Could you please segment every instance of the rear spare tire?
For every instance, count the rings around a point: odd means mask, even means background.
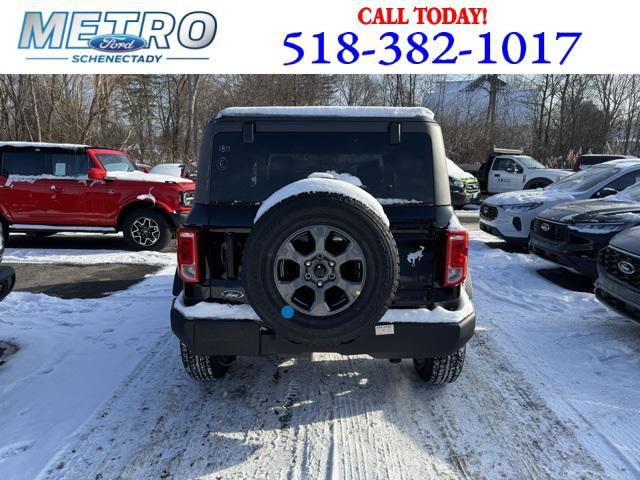
[[[356,338],[363,330],[376,324],[389,307],[397,289],[399,274],[399,257],[397,247],[385,220],[363,203],[350,196],[332,192],[302,193],[277,203],[259,218],[247,242],[244,254],[242,280],[249,301],[265,325],[292,341],[319,345],[346,342]]]

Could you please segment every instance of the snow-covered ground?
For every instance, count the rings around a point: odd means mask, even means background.
[[[205,386],[187,378],[181,368],[176,339],[170,334],[168,316],[173,269],[169,261],[160,272],[128,290],[100,300],[61,300],[41,295],[14,293],[0,304],[0,337],[18,343],[20,350],[0,371],[0,479],[8,479],[167,478],[439,478],[640,478],[640,327],[605,309],[590,294],[569,292],[549,282],[535,271],[550,265],[536,257],[488,247],[495,239],[479,232],[472,232],[471,263],[479,323],[469,347],[465,370],[456,384],[434,388],[419,381],[408,360],[399,365],[363,357],[317,354],[305,359],[238,359],[225,379]],[[8,252],[7,262],[18,254],[40,260],[89,262],[91,253],[58,251]],[[126,253],[96,252],[99,259]]]

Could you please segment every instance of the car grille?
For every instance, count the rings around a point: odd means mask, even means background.
[[[465,182],[465,188],[467,193],[471,193],[471,194],[475,193],[479,191],[479,183],[475,180],[469,180],[471,181]]]
[[[535,219],[533,225],[533,230],[536,235],[548,239],[560,241],[568,241],[569,237],[569,231],[567,225],[548,221],[543,219]]]
[[[600,263],[609,274],[627,283],[636,288],[640,288],[640,257],[629,254],[610,246],[604,249],[599,257]],[[626,267],[630,273],[625,273],[622,268]]]
[[[493,220],[497,218],[498,214],[498,210],[496,207],[483,203],[480,210],[480,215],[481,217],[489,220]]]

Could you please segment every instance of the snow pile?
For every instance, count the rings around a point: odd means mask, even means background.
[[[176,309],[184,316],[189,319],[209,319],[232,320],[249,320],[260,321],[259,317],[253,308],[247,304],[236,305],[210,302],[201,302],[193,306],[185,306],[183,292],[177,298],[174,305]]]
[[[429,324],[458,323],[470,315],[474,312],[474,307],[465,290],[461,288],[461,301],[459,307],[454,311],[447,310],[441,307],[437,307],[431,310],[425,308],[415,309],[389,309],[383,316],[379,323],[408,323]]]
[[[325,177],[321,178],[309,178],[300,180],[290,184],[273,193],[270,197],[263,202],[255,216],[254,223],[258,221],[267,211],[279,203],[289,198],[308,193],[332,193],[339,194],[353,198],[362,203],[374,213],[388,226],[390,223],[381,205],[372,195],[360,188],[348,182],[332,178]]]
[[[140,172],[139,170],[134,172],[107,172],[107,178],[109,178],[126,181],[139,181],[161,183],[179,183],[190,184],[194,183],[192,180],[179,177]]]
[[[389,117],[406,118],[425,117],[430,120],[434,120],[434,114],[431,110],[421,107],[370,107],[362,106],[358,107],[342,106],[289,107],[284,106],[280,107],[233,107],[222,110],[215,118],[234,116],[284,116],[343,117],[380,118]]]
[[[459,179],[463,179],[467,178],[471,179],[475,179],[475,176],[470,173],[465,171],[458,166],[451,160],[448,157],[446,160],[447,165],[447,169],[450,176]]]
[[[332,171],[320,172],[315,172],[309,175],[307,178],[324,178],[335,179],[348,182],[357,187],[363,187],[362,181],[357,177],[347,173],[339,173],[335,171],[331,170]]]

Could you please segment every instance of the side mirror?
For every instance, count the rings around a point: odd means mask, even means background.
[[[90,180],[94,180],[99,181],[104,180],[107,174],[107,172],[100,168],[91,167],[93,168],[89,168],[88,173],[88,177]]]
[[[620,192],[612,188],[605,187],[598,191],[594,196],[596,198],[603,198],[614,195]]]

